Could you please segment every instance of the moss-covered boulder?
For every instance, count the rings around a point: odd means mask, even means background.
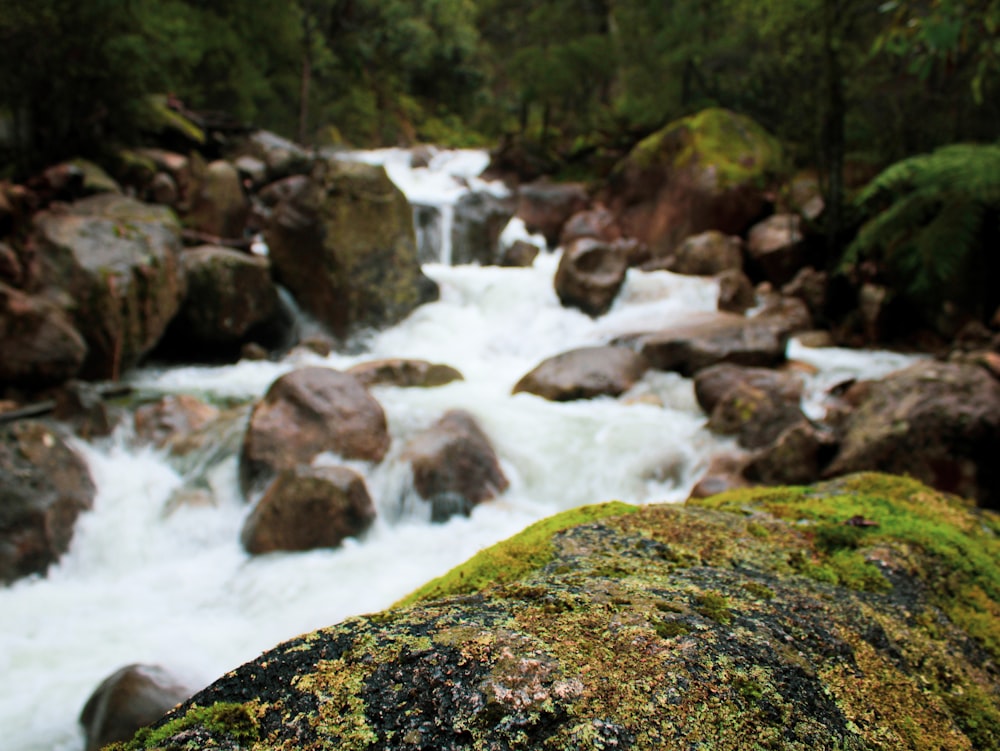
[[[421,304],[437,298],[437,285],[422,273],[418,261],[412,211],[403,193],[390,181],[383,167],[332,159],[319,164],[309,178],[291,179],[272,191],[268,200],[276,201],[265,233],[275,276],[291,292],[300,306],[338,336],[347,336],[362,329],[382,327],[396,323]]]
[[[612,173],[604,198],[617,215],[624,235],[638,238],[648,244],[654,257],[666,257],[688,236],[708,230],[717,230],[734,235],[742,234],[760,215],[766,204],[765,190],[783,168],[782,150],[778,141],[753,120],[725,109],[712,108],[673,122],[640,142]]]
[[[880,475],[856,475],[818,486],[735,491],[687,504],[636,508],[617,503],[575,510],[546,520],[486,551],[385,613],[356,619],[291,640],[227,675],[121,748],[280,749],[768,749],[988,749],[1000,747],[1000,518],[912,481]]]

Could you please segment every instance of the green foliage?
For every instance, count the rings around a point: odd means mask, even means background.
[[[992,313],[996,290],[976,284],[998,262],[996,245],[1000,210],[1000,145],[956,144],[898,162],[880,173],[857,197],[856,206],[867,219],[841,262],[846,269],[868,259],[882,266],[890,280],[899,286],[899,293],[925,307],[936,309],[949,300],[982,315]]]

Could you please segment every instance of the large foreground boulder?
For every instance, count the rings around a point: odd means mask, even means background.
[[[0,426],[0,584],[33,574],[42,574],[68,550],[78,515],[93,506],[95,487],[86,464],[60,433],[44,423],[35,421],[20,421]]]
[[[758,124],[746,117],[727,110],[714,108],[706,110],[674,122],[640,142],[611,175],[606,202],[617,215],[624,235],[638,238],[649,246],[655,259],[666,257],[687,237],[707,230],[717,230],[730,235],[741,235],[766,207],[765,189],[768,183],[781,169],[781,145]]]
[[[547,519],[470,560],[391,611],[358,618],[290,640],[226,675],[121,749],[157,748],[272,749],[599,749],[889,749],[994,749],[1000,744],[1000,540],[1000,520],[911,481],[876,475],[862,475],[811,488],[743,490],[683,505],[631,507],[618,503],[580,509]]]
[[[983,505],[1000,509],[1000,383],[988,370],[977,365],[924,361],[855,389],[861,396],[860,405],[844,423],[840,451],[826,470],[830,476],[861,470],[876,469],[911,475],[939,489],[978,499]]]
[[[239,476],[242,491],[247,494],[255,487],[267,481],[279,471],[310,463],[319,453],[330,452],[343,458],[378,462],[386,455],[390,442],[384,409],[353,376],[329,368],[308,367],[286,374],[272,384],[261,402],[255,406],[245,435],[240,459]]]
[[[420,271],[411,207],[402,192],[390,181],[383,167],[332,159],[320,164],[309,177],[295,177],[269,191],[275,203],[265,233],[276,278],[287,287],[302,308],[338,336],[347,336],[362,329],[382,327],[396,323],[421,304],[437,298],[437,285]]]
[[[110,192],[38,213],[32,241],[42,264],[42,280],[52,296],[66,306],[75,326],[85,339],[89,351],[79,374],[92,379],[115,379],[154,347],[179,307],[184,294],[184,277],[180,267],[181,236],[179,223],[169,208],[142,203]]]

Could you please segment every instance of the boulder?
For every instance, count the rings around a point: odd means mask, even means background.
[[[140,441],[149,443],[158,448],[172,447],[185,445],[192,434],[202,431],[210,424],[219,418],[221,411],[216,407],[188,394],[168,395],[155,402],[142,405],[135,410],[133,419],[136,436]]]
[[[969,364],[922,361],[867,385],[864,390],[853,389],[859,404],[841,427],[840,449],[826,470],[827,477],[869,468],[912,476],[938,489],[974,498],[987,507],[1000,509],[1000,383],[987,369]]]
[[[277,551],[300,551],[338,547],[345,538],[359,535],[369,528],[375,518],[375,509],[362,477],[352,470],[340,466],[300,467],[281,471],[267,489],[246,521],[241,534],[242,545],[251,556]]]
[[[291,639],[222,677],[162,720],[155,736],[159,748],[441,749],[836,749],[995,749],[1000,730],[997,634],[1000,630],[1000,544],[994,531],[999,521],[907,479],[863,475],[810,488],[743,490],[681,505],[659,504],[637,508],[614,502],[554,516],[481,553],[384,613],[356,618]]]
[[[694,499],[709,497],[724,492],[741,488],[748,487],[751,483],[742,475],[750,458],[742,453],[726,453],[712,456],[708,468],[691,490],[689,498]]]
[[[590,197],[585,186],[580,183],[554,183],[543,180],[519,186],[517,195],[518,199],[516,215],[523,221],[528,232],[533,234],[538,233],[544,236],[549,247],[554,247],[558,245],[563,227],[571,216],[587,208],[590,202]]]
[[[78,515],[93,506],[95,487],[86,464],[56,429],[40,422],[24,420],[0,425],[0,582],[7,583],[31,574],[42,574],[68,550]]]
[[[511,393],[528,392],[552,401],[566,401],[604,396],[619,396],[637,383],[648,369],[649,365],[641,355],[625,347],[607,346],[597,346],[572,350],[547,359],[519,380]]]
[[[465,192],[455,204],[451,235],[451,264],[462,264],[496,265],[500,258],[500,235],[513,215],[513,208],[510,200],[500,198],[487,191]]]
[[[276,191],[278,199],[265,232],[276,279],[287,287],[302,308],[338,336],[346,336],[364,329],[388,326],[401,320],[419,305],[437,298],[437,285],[422,273],[417,258],[412,211],[404,195],[389,179],[382,167],[329,159],[308,178],[290,180],[284,187],[284,195]]]
[[[400,387],[420,387],[425,388],[441,386],[463,378],[462,374],[451,366],[413,359],[384,359],[361,363],[352,367],[347,371],[366,387],[385,385]]]
[[[500,265],[506,267],[531,267],[539,253],[539,248],[535,244],[522,240],[517,240],[504,250],[501,256]]]
[[[236,168],[227,161],[217,160],[206,165],[196,162],[194,173],[194,186],[190,208],[184,218],[186,225],[199,232],[218,238],[242,238],[250,210],[250,202],[243,189],[241,178]]]
[[[781,288],[782,295],[786,297],[793,297],[802,300],[814,321],[824,321],[828,305],[829,291],[829,274],[824,271],[818,271],[810,265],[799,270],[791,280]]]
[[[717,230],[729,235],[742,235],[766,208],[765,188],[782,168],[781,148],[778,141],[748,117],[715,107],[674,122],[640,142],[612,172],[606,191],[606,203],[618,217],[624,235],[641,239],[649,246],[654,258],[668,257],[687,237],[709,230]]]
[[[272,384],[263,398],[253,409],[242,446],[239,469],[241,489],[246,494],[279,471],[310,463],[320,453],[331,452],[344,458],[378,462],[385,456],[390,443],[385,414],[381,406],[353,376],[329,368],[307,367],[284,375]]]
[[[34,389],[64,382],[76,375],[83,363],[87,352],[86,344],[65,313],[59,306],[45,298],[29,295],[0,282],[0,385],[7,384]]]
[[[722,272],[716,276],[719,287],[719,291],[717,307],[719,311],[742,314],[757,304],[756,292],[752,283],[742,270],[731,269]]]
[[[594,318],[608,312],[625,279],[628,265],[626,255],[611,245],[591,238],[580,238],[564,248],[554,280],[555,290],[562,304],[568,307],[576,307]]]
[[[707,367],[722,363],[766,367],[777,365],[784,361],[787,336],[768,322],[723,312],[692,315],[686,321],[656,332],[627,336],[620,340],[643,354],[654,369],[678,372],[688,377]]]
[[[407,443],[400,458],[412,466],[414,489],[421,498],[435,505],[443,495],[449,507],[458,510],[471,508],[498,495],[508,487],[509,482],[500,467],[498,459],[488,437],[471,414],[463,410],[451,410],[433,425],[415,436]],[[458,496],[464,503],[455,503],[453,496]]]
[[[162,667],[155,665],[132,664],[124,667],[109,676],[96,688],[83,707],[79,720],[84,729],[86,740],[85,751],[97,751],[112,743],[130,740],[139,729],[152,724],[168,711],[192,695],[194,691]]]
[[[152,175],[146,187],[146,195],[147,199],[185,211],[190,207],[194,183],[192,159],[183,154],[156,148],[144,148],[134,152],[136,158],[149,161],[152,165]],[[173,191],[173,196],[168,194]]]
[[[815,482],[821,478],[823,472],[836,450],[834,435],[819,429],[803,419],[793,422],[769,444],[751,458],[744,470],[744,476],[753,482],[768,485],[802,485]]]
[[[221,360],[235,360],[243,344],[252,341],[262,341],[266,344],[276,344],[286,337],[292,323],[280,300],[277,288],[271,276],[269,259],[218,246],[201,246],[184,251],[181,264],[186,275],[187,293],[158,352],[187,361],[194,359]]]
[[[775,214],[751,227],[746,245],[748,264],[752,276],[779,287],[791,281],[800,270],[811,261],[801,230],[801,218],[798,214]]]
[[[727,391],[712,408],[707,426],[712,431],[719,434],[736,436],[739,445],[745,448],[754,449],[770,446],[786,429],[807,421],[797,403],[788,401],[779,392],[767,390],[742,381]]]
[[[605,206],[599,204],[591,208],[574,214],[564,223],[558,244],[564,247],[581,238],[592,238],[608,243],[612,243],[622,238],[621,231],[617,224],[615,215]]]
[[[307,174],[312,167],[314,159],[310,153],[297,144],[274,133],[267,131],[255,131],[238,148],[238,156],[249,156],[263,163],[266,169],[266,180],[272,181],[295,175]]]
[[[437,206],[415,203],[412,206],[418,260],[421,264],[442,262],[442,248],[443,242],[441,209]]]
[[[54,207],[35,216],[33,241],[41,264],[41,277],[53,297],[63,302],[77,330],[81,333],[89,350],[79,375],[92,379],[116,379],[152,349],[179,308],[184,294],[184,279],[179,260],[181,245],[179,224],[169,208],[141,203],[131,198],[109,193],[85,199],[68,206]]]
[[[667,259],[664,268],[675,273],[690,275],[710,276],[743,269],[743,242],[739,237],[725,234],[713,229],[687,238],[682,242],[671,257]]]
[[[694,387],[696,399],[703,410],[707,413],[711,413],[717,404],[732,390],[741,385],[749,386],[774,395],[776,399],[793,405],[799,403],[803,394],[804,382],[797,374],[768,368],[748,367],[730,364],[719,364],[699,371],[694,378]]]
[[[0,241],[0,282],[16,287],[22,287],[24,280],[24,269],[18,253],[9,243]],[[0,229],[0,237],[4,234]]]

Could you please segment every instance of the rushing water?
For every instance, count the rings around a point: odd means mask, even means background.
[[[441,300],[420,308],[398,326],[373,336],[364,355],[293,353],[281,362],[244,362],[228,367],[190,367],[135,372],[133,385],[151,393],[190,393],[211,398],[259,398],[274,379],[297,366],[318,364],[341,368],[379,357],[412,357],[450,364],[464,373],[465,380],[434,389],[374,388],[388,418],[394,448],[379,466],[351,462],[364,475],[380,516],[371,532],[336,549],[249,558],[238,545],[241,525],[249,509],[238,495],[235,457],[220,461],[205,477],[215,505],[186,506],[166,515],[167,500],[186,480],[164,453],[134,445],[126,429],[104,442],[80,446],[99,488],[94,510],[81,517],[69,554],[43,578],[26,579],[0,591],[0,724],[3,750],[79,751],[83,743],[76,717],[91,691],[108,673],[131,662],[159,663],[198,687],[285,639],[351,616],[381,609],[490,544],[560,509],[616,498],[635,503],[683,500],[713,454],[728,444],[707,432],[689,380],[668,373],[651,373],[629,394],[620,398],[554,404],[528,394],[509,395],[514,382],[544,358],[578,346],[607,342],[621,333],[658,327],[694,311],[714,310],[717,290],[712,280],[631,270],[611,313],[597,320],[560,306],[551,284],[558,255],[542,254],[531,269],[424,266],[441,287]],[[445,524],[430,525],[428,509],[413,501],[407,470],[396,458],[407,439],[455,406],[472,411],[492,440],[511,485],[503,496]],[[447,208],[486,162],[477,152],[445,153],[423,170],[410,170],[400,151],[386,151],[364,157],[384,164],[412,200]],[[820,411],[824,388],[854,376],[874,377],[905,364],[906,358],[889,354],[807,349],[792,343],[790,353],[818,369],[809,380],[807,407]]]

